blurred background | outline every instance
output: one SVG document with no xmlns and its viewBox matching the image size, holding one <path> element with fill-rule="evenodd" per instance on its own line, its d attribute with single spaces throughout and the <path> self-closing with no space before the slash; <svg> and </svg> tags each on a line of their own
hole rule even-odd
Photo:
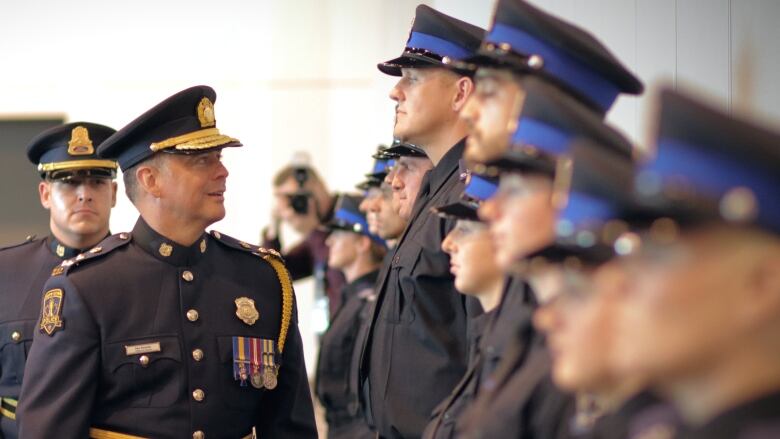
<svg viewBox="0 0 780 439">
<path fill-rule="evenodd" d="M 349 191 L 369 169 L 376 144 L 391 141 L 394 103 L 386 96 L 395 80 L 378 72 L 375 63 L 400 55 L 418 0 L 219 0 L 137 0 L 129 3 L 98 0 L 1 0 L 0 5 L 0 191 L 0 245 L 19 241 L 29 234 L 47 234 L 48 216 L 37 201 L 37 174 L 24 155 L 24 146 L 38 132 L 57 123 L 86 120 L 119 128 L 167 96 L 194 84 L 209 84 L 217 90 L 216 114 L 220 130 L 243 141 L 245 147 L 224 152 L 230 175 L 226 196 L 227 218 L 212 227 L 247 241 L 258 242 L 260 231 L 270 220 L 271 180 L 276 170 L 287 164 L 295 151 L 307 151 L 332 190 Z M 780 0 L 531 0 L 535 4 L 582 26 L 596 35 L 650 87 L 642 98 L 621 98 L 607 118 L 641 146 L 646 143 L 653 92 L 659 83 L 686 84 L 735 111 L 745 111 L 764 121 L 780 121 L 780 25 Z M 484 0 L 440 0 L 424 2 L 446 13 L 483 27 L 489 24 L 494 3 Z M 308 314 L 311 304 L 311 280 L 296 284 L 309 369 L 313 370 L 317 346 Z M 138 214 L 122 195 L 110 221 L 112 232 L 131 230 Z"/>
</svg>

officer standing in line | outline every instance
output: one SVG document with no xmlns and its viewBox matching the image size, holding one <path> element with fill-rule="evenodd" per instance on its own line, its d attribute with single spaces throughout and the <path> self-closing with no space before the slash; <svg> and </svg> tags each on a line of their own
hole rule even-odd
<svg viewBox="0 0 780 439">
<path fill-rule="evenodd" d="M 451 256 L 451 270 L 455 276 L 455 285 L 458 291 L 475 298 L 479 301 L 484 313 L 474 317 L 470 320 L 469 359 L 469 369 L 447 398 L 435 408 L 423 435 L 425 439 L 454 437 L 456 424 L 463 409 L 471 402 L 478 388 L 478 367 L 482 353 L 480 349 L 480 341 L 484 326 L 492 317 L 501 300 L 505 285 L 503 272 L 495 260 L 495 244 L 491 238 L 487 224 L 479 220 L 477 213 L 479 203 L 493 195 L 497 188 L 497 181 L 469 173 L 462 200 L 452 204 L 434 207 L 434 213 L 457 220 L 455 227 L 446 237 L 441 248 Z"/>
<path fill-rule="evenodd" d="M 23 383 L 18 415 L 21 437 L 34 438 L 239 438 L 272 437 L 317 438 L 290 276 L 278 254 L 204 228 L 225 217 L 224 200 L 228 172 L 221 162 L 222 148 L 242 146 L 238 140 L 220 133 L 216 126 L 214 90 L 204 85 L 182 90 L 146 112 L 105 141 L 97 151 L 101 157 L 116 157 L 121 166 L 127 194 L 141 215 L 132 232 L 110 236 L 92 249 L 56 267 L 44 288 L 41 315 L 25 371 L 29 379 Z"/>
<path fill-rule="evenodd" d="M 576 105 L 602 119 L 619 92 L 635 94 L 642 91 L 641 82 L 623 67 L 617 59 L 594 37 L 582 29 L 540 10 L 524 1 L 512 0 L 499 0 L 496 5 L 492 24 L 477 55 L 464 61 L 457 61 L 453 64 L 477 70 L 475 77 L 475 91 L 460 114 L 470 128 L 465 156 L 476 171 L 496 173 L 496 168 L 486 167 L 484 162 L 497 160 L 510 143 L 512 134 L 516 132 L 518 117 L 527 99 L 523 83 L 524 78 L 535 78 L 532 82 L 542 81 L 570 98 Z M 481 368 L 481 382 L 487 382 L 500 363 L 510 341 L 521 328 L 531 328 L 530 318 L 536 305 L 535 297 L 521 277 L 509 276 L 507 280 L 508 286 L 500 307 L 482 337 L 483 364 Z M 539 125 L 528 122 L 521 130 L 532 130 Z M 537 230 L 529 236 L 539 236 Z"/>
<path fill-rule="evenodd" d="M 544 304 L 534 313 L 534 326 L 546 335 L 552 361 L 552 376 L 556 385 L 577 395 L 578 411 L 570 423 L 572 437 L 595 439 L 629 439 L 650 438 L 662 431 L 670 434 L 675 431 L 677 420 L 673 410 L 652 393 L 645 391 L 646 381 L 640 374 L 621 373 L 615 364 L 616 341 L 619 336 L 616 322 L 626 298 L 629 285 L 614 251 L 614 241 L 628 229 L 628 224 L 619 218 L 631 207 L 635 164 L 631 161 L 606 151 L 602 146 L 589 142 L 575 141 L 571 148 L 572 171 L 556 174 L 556 185 L 565 201 L 557 220 L 555 242 L 528 257 L 528 279 L 543 277 L 556 281 L 555 299 Z"/>
<path fill-rule="evenodd" d="M 432 410 L 452 389 L 466 370 L 467 352 L 467 302 L 455 290 L 447 256 L 441 252 L 441 243 L 453 224 L 431 213 L 429 207 L 456 202 L 462 192 L 458 163 L 465 145 L 466 127 L 457 115 L 474 88 L 468 75 L 448 67 L 443 63 L 444 57 L 463 58 L 475 53 L 484 31 L 420 4 L 402 56 L 377 66 L 385 73 L 401 77 L 389 95 L 397 104 L 393 137 L 419 146 L 435 166 L 425 178 L 411 213 L 410 223 L 392 253 L 391 263 L 380 272 L 377 291 L 378 297 L 360 364 L 361 396 L 367 418 L 383 438 L 415 438 L 421 435 Z M 481 311 L 475 302 L 474 313 Z"/>
<path fill-rule="evenodd" d="M 555 223 L 560 195 L 554 189 L 553 180 L 560 171 L 559 164 L 566 164 L 572 139 L 583 137 L 597 142 L 610 153 L 630 162 L 632 155 L 632 145 L 624 137 L 604 123 L 597 115 L 556 87 L 536 77 L 526 76 L 521 81 L 525 95 L 523 109 L 510 142 L 511 147 L 494 166 L 501 174 L 499 189 L 496 195 L 480 206 L 480 215 L 490 222 L 491 232 L 497 245 L 497 260 L 507 272 L 517 272 L 518 262 L 522 264 L 526 257 L 552 242 L 555 236 Z M 506 437 L 543 438 L 566 437 L 569 432 L 567 423 L 573 409 L 573 398 L 557 389 L 550 380 L 550 362 L 543 338 L 532 326 L 528 311 L 511 321 L 512 314 L 500 314 L 507 317 L 505 325 L 514 329 L 510 340 L 494 373 L 483 381 L 475 402 L 464 415 L 460 426 L 463 437 L 470 438 Z M 531 285 L 537 302 L 545 303 L 549 289 Z M 524 281 L 531 280 L 520 271 Z"/>
<path fill-rule="evenodd" d="M 766 439 L 780 437 L 780 355 L 777 347 L 780 334 L 780 203 L 780 132 L 769 129 L 678 92 L 666 90 L 661 93 L 660 115 L 654 136 L 655 159 L 642 167 L 636 180 L 637 200 L 642 206 L 638 214 L 628 216 L 634 229 L 616 241 L 616 250 L 623 255 L 629 289 L 617 328 L 623 372 L 641 375 L 675 406 L 689 431 L 678 437 L 701 439 Z"/>
<path fill-rule="evenodd" d="M 349 382 L 354 376 L 351 368 L 356 366 L 356 338 L 370 316 L 370 306 L 376 299 L 374 287 L 380 266 L 386 254 L 386 247 L 382 239 L 370 232 L 365 216 L 358 210 L 362 197 L 342 193 L 336 203 L 333 219 L 326 226 L 331 231 L 326 242 L 330 250 L 329 260 L 332 267 L 344 273 L 347 283 L 342 290 L 342 305 L 333 318 L 327 330 L 322 336 L 315 387 L 317 396 L 325 408 L 328 425 L 328 439 L 373 439 L 377 435 L 369 427 L 359 410 L 357 388 Z"/>
<path fill-rule="evenodd" d="M 392 206 L 393 193 L 390 184 L 384 181 L 396 163 L 396 156 L 391 156 L 385 153 L 386 147 L 381 147 L 374 156 L 375 164 L 371 174 L 367 174 L 367 179 L 356 186 L 365 192 L 365 197 L 358 208 L 365 215 L 368 223 L 369 231 L 383 239 L 389 248 L 395 247 L 395 241 L 401 234 L 406 225 L 406 221 L 401 218 Z"/>
<path fill-rule="evenodd" d="M 15 414 L 23 377 L 26 354 L 30 349 L 37 320 L 40 314 L 40 293 L 53 268 L 64 260 L 74 257 L 91 248 L 108 235 L 110 212 L 116 201 L 116 185 L 114 181 L 117 165 L 115 161 L 98 158 L 94 149 L 116 131 L 111 128 L 89 122 L 77 122 L 54 127 L 36 136 L 27 147 L 27 154 L 30 161 L 37 166 L 42 179 L 38 186 L 41 203 L 50 213 L 50 235 L 40 240 L 30 236 L 24 243 L 0 249 L 0 283 L 2 290 L 0 297 L 0 381 L 2 438 L 18 438 Z"/>
<path fill-rule="evenodd" d="M 409 222 L 425 176 L 433 167 L 431 160 L 426 157 L 425 152 L 415 145 L 407 144 L 398 144 L 388 149 L 385 153 L 395 158 L 395 163 L 386 176 L 384 181 L 390 185 L 392 192 L 392 202 L 393 208 L 399 217 L 405 221 Z"/>
</svg>

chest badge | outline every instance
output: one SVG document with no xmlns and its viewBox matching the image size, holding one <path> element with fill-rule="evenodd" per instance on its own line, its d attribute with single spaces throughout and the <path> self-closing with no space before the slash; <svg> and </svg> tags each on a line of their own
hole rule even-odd
<svg viewBox="0 0 780 439">
<path fill-rule="evenodd" d="M 240 297 L 235 299 L 236 309 L 236 316 L 240 319 L 246 324 L 251 326 L 255 324 L 259 317 L 259 313 L 256 308 L 254 300 L 250 299 L 246 297 Z"/>
</svg>

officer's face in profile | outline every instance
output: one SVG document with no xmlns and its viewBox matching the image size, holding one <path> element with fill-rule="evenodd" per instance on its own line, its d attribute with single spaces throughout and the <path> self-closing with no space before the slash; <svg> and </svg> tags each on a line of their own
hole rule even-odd
<svg viewBox="0 0 780 439">
<path fill-rule="evenodd" d="M 515 130 L 525 94 L 511 72 L 494 69 L 480 69 L 476 75 L 475 91 L 468 100 L 460 115 L 466 121 L 469 128 L 469 134 L 465 156 L 470 162 L 483 163 L 499 157 L 507 150 L 510 137 Z"/>
<path fill-rule="evenodd" d="M 353 264 L 357 258 L 361 236 L 353 232 L 338 230 L 333 230 L 325 241 L 329 249 L 328 264 L 332 267 L 339 270 L 343 270 Z"/>
<path fill-rule="evenodd" d="M 393 206 L 393 192 L 391 187 L 387 183 L 383 183 L 380 188 L 375 189 L 378 194 L 368 206 L 368 210 L 367 219 L 371 229 L 372 225 L 376 230 L 371 232 L 385 239 L 397 239 L 401 234 L 407 222 L 401 218 Z"/>
<path fill-rule="evenodd" d="M 610 390 L 621 383 L 615 372 L 613 352 L 616 334 L 616 315 L 625 285 L 625 275 L 618 262 L 608 262 L 599 266 L 562 270 L 562 291 L 555 299 L 539 307 L 533 316 L 536 328 L 545 333 L 553 362 L 552 369 L 554 382 L 564 390 L 597 392 Z"/>
<path fill-rule="evenodd" d="M 205 227 L 220 220 L 225 216 L 224 197 L 228 172 L 222 162 L 222 150 L 210 150 L 205 152 L 194 154 L 161 154 L 161 160 L 156 175 L 158 182 L 155 188 L 159 191 L 158 202 L 165 212 L 180 221 L 201 224 Z"/>
<path fill-rule="evenodd" d="M 47 180 L 39 183 L 39 192 L 41 204 L 50 211 L 50 226 L 53 233 L 58 239 L 76 243 L 84 241 L 96 241 L 108 234 L 109 220 L 111 208 L 115 205 L 117 184 L 109 178 L 75 176 L 69 179 Z"/>
<path fill-rule="evenodd" d="M 415 201 L 419 192 L 422 180 L 426 172 L 432 168 L 432 163 L 428 158 L 422 157 L 400 157 L 393 169 L 392 176 L 392 188 L 394 198 L 398 207 L 398 215 L 404 220 L 408 221 L 411 216 L 411 212 Z"/>
<path fill-rule="evenodd" d="M 496 259 L 503 270 L 509 271 L 515 262 L 551 243 L 554 238 L 554 228 L 557 211 L 552 204 L 552 182 L 549 177 L 537 174 L 513 174 L 503 174 L 496 195 L 482 204 L 479 210 L 480 217 L 489 222 L 492 237 L 497 250 Z"/>
<path fill-rule="evenodd" d="M 449 123 L 458 117 L 455 102 L 458 97 L 459 89 L 458 82 L 461 77 L 443 68 L 403 68 L 401 78 L 392 89 L 389 95 L 392 100 L 396 101 L 395 125 L 392 136 L 414 144 L 425 145 L 429 143 L 429 137 L 437 134 L 442 126 Z M 466 77 L 464 80 L 471 81 Z"/>
<path fill-rule="evenodd" d="M 458 220 L 452 231 L 447 235 L 442 243 L 442 249 L 450 255 L 450 271 L 455 277 L 455 286 L 459 292 L 469 295 L 478 295 L 491 292 L 493 288 L 503 282 L 503 273 L 495 261 L 495 247 L 490 237 L 489 229 L 486 224 L 474 221 Z"/>
<path fill-rule="evenodd" d="M 780 262 L 777 238 L 767 234 L 716 225 L 711 225 L 684 232 L 675 241 L 662 243 L 646 236 L 635 253 L 623 259 L 629 290 L 619 318 L 619 364 L 626 373 L 643 372 L 654 383 L 662 388 L 667 384 L 709 374 L 716 365 L 731 364 L 730 358 L 748 351 L 752 343 L 768 345 L 767 334 L 772 334 L 771 339 L 776 347 L 780 312 Z"/>
</svg>

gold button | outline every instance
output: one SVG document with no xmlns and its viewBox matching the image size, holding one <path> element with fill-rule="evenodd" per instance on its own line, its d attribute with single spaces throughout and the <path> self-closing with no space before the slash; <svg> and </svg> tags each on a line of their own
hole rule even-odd
<svg viewBox="0 0 780 439">
<path fill-rule="evenodd" d="M 192 322 L 196 322 L 199 318 L 199 314 L 197 310 L 191 309 L 186 314 L 188 320 Z"/>
<path fill-rule="evenodd" d="M 11 335 L 11 337 L 12 341 L 17 342 L 19 342 L 21 339 L 21 333 L 17 331 L 13 331 Z"/>
<path fill-rule="evenodd" d="M 76 260 L 79 261 L 84 260 L 85 258 L 84 254 L 79 254 L 78 256 L 77 254 Z"/>
<path fill-rule="evenodd" d="M 192 351 L 192 356 L 194 360 L 199 362 L 200 361 L 203 359 L 204 353 L 201 349 L 196 349 Z"/>
<path fill-rule="evenodd" d="M 198 430 L 193 433 L 193 439 L 205 439 L 205 433 L 202 431 Z"/>
<path fill-rule="evenodd" d="M 195 389 L 192 393 L 193 398 L 198 402 L 202 402 L 203 401 L 205 397 L 205 393 L 203 390 L 199 389 Z"/>
<path fill-rule="evenodd" d="M 245 242 L 241 241 L 239 243 L 242 247 L 247 249 L 251 248 L 251 245 Z"/>
<path fill-rule="evenodd" d="M 213 234 L 217 239 L 221 239 L 221 234 L 219 232 L 215 231 L 214 230 Z"/>
<path fill-rule="evenodd" d="M 150 358 L 146 355 L 142 355 L 139 357 L 139 361 L 141 365 L 141 366 L 146 367 L 148 366 L 150 362 Z"/>
<path fill-rule="evenodd" d="M 98 246 L 93 248 L 90 251 L 90 253 L 95 254 L 100 253 L 102 251 L 102 247 Z"/>
<path fill-rule="evenodd" d="M 120 233 L 119 236 L 119 238 L 123 240 L 127 240 L 129 237 L 130 236 L 126 233 Z"/>
<path fill-rule="evenodd" d="M 182 274 L 182 277 L 185 281 L 190 282 L 194 279 L 194 276 L 192 272 L 188 271 L 184 271 Z"/>
</svg>

